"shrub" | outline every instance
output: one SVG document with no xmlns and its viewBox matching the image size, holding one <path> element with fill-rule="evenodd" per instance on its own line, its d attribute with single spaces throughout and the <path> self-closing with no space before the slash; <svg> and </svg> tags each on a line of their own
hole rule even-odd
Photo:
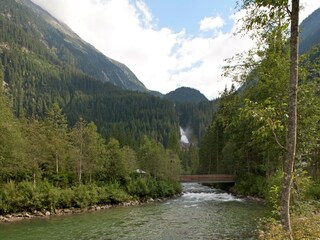
<svg viewBox="0 0 320 240">
<path fill-rule="evenodd" d="M 65 188 L 67 189 L 62 189 L 60 190 L 60 194 L 58 204 L 59 208 L 69 208 L 75 205 L 74 196 L 74 191 L 70 188 Z"/>
<path fill-rule="evenodd" d="M 110 202 L 113 203 L 118 203 L 130 200 L 130 196 L 121 188 L 119 183 L 117 182 L 113 182 L 115 183 L 110 183 L 105 187 L 106 191 L 109 196 Z"/>
<path fill-rule="evenodd" d="M 59 208 L 59 203 L 61 192 L 61 190 L 57 188 L 53 187 L 51 188 L 50 188 L 47 194 L 48 200 L 48 204 L 49 204 L 48 206 L 51 212 L 52 211 L 56 209 Z"/>
<path fill-rule="evenodd" d="M 293 239 L 318 239 L 320 235 L 320 227 L 319 229 L 320 221 L 320 215 L 312 215 L 307 217 L 293 217 L 291 223 L 292 221 L 292 229 Z M 279 221 L 277 221 L 271 218 L 260 220 L 258 230 L 258 238 L 265 240 L 283 240 L 290 239 L 287 233 L 283 230 L 282 226 Z"/>
<path fill-rule="evenodd" d="M 84 208 L 88 207 L 92 201 L 92 197 L 90 193 L 90 191 L 86 185 L 79 185 L 73 188 L 74 194 L 74 200 L 77 207 Z"/>
<path fill-rule="evenodd" d="M 150 194 L 150 191 L 148 185 L 147 187 L 147 182 L 146 178 L 142 178 L 138 177 L 139 178 L 133 179 L 127 184 L 127 191 L 130 195 L 139 197 L 140 199 L 145 198 Z"/>
<path fill-rule="evenodd" d="M 1 198 L 0 205 L 0 210 L 1 214 L 9 213 L 12 212 L 16 212 L 19 210 L 19 206 L 20 198 L 18 190 L 16 186 L 16 183 L 12 181 L 9 182 L 2 185 L 2 190 L 0 193 L 0 200 Z"/>
<path fill-rule="evenodd" d="M 233 189 L 237 194 L 254 196 L 261 197 L 265 197 L 266 181 L 265 177 L 260 176 L 249 173 L 245 173 L 241 178 L 238 178 Z"/>
<path fill-rule="evenodd" d="M 307 195 L 311 198 L 315 200 L 320 200 L 320 182 L 316 183 L 315 183 L 309 187 L 307 191 Z"/>
<path fill-rule="evenodd" d="M 19 202 L 18 203 L 19 211 L 27 211 L 40 210 L 47 207 L 43 205 L 43 198 L 41 198 L 40 192 L 38 188 L 31 182 L 24 181 L 22 182 L 21 182 L 17 185 L 18 193 L 21 197 Z"/>
<path fill-rule="evenodd" d="M 269 178 L 267 182 L 267 186 L 265 196 L 265 198 L 269 207 L 271 208 L 272 217 L 274 217 L 278 218 L 280 213 L 280 203 L 281 185 L 283 177 L 283 172 L 281 171 L 279 171 Z"/>
</svg>

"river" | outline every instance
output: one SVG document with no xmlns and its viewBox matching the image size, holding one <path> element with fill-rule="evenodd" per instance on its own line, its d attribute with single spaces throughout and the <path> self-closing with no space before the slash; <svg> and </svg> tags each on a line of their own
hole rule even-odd
<svg viewBox="0 0 320 240">
<path fill-rule="evenodd" d="M 143 239 L 147 240 L 158 239 L 174 240 L 187 239 L 208 239 L 212 240 L 237 239 L 254 239 L 253 234 L 258 218 L 265 215 L 265 207 L 260 204 L 235 197 L 230 194 L 203 186 L 199 184 L 184 184 L 184 193 L 181 197 L 160 203 L 153 203 L 139 206 L 124 208 L 114 208 L 95 212 L 64 216 L 53 216 L 49 218 L 28 220 L 20 222 L 0 224 L 0 239 L 3 240 L 41 240 L 78 240 L 137 239 Z"/>
</svg>

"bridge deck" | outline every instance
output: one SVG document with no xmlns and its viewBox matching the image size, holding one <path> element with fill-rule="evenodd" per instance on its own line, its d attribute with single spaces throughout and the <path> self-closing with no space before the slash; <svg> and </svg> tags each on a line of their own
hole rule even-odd
<svg viewBox="0 0 320 240">
<path fill-rule="evenodd" d="M 208 175 L 182 175 L 180 178 L 180 182 L 189 182 L 206 183 L 231 183 L 235 182 L 234 175 L 224 174 L 212 174 Z"/>
</svg>

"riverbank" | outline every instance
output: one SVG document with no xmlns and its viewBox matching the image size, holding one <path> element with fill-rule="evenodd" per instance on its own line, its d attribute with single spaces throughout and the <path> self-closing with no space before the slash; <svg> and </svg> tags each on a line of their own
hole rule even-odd
<svg viewBox="0 0 320 240">
<path fill-rule="evenodd" d="M 292 233 L 294 239 L 301 239 L 320 240 L 320 213 L 316 213 L 318 214 L 314 214 L 307 216 L 302 216 L 304 217 L 298 216 L 292 217 L 291 221 L 292 225 Z M 265 240 L 285 240 L 290 239 L 286 233 L 283 229 L 280 222 L 273 219 L 268 219 L 261 223 L 258 232 L 258 239 Z"/>
<path fill-rule="evenodd" d="M 78 239 L 79 240 L 90 239 L 94 240 L 103 239 L 146 239 L 150 240 L 169 239 L 185 239 L 196 240 L 201 239 L 205 240 L 218 239 L 253 239 L 255 233 L 252 230 L 256 228 L 257 223 L 256 219 L 264 217 L 266 208 L 260 204 L 254 203 L 248 203 L 227 193 L 196 184 L 183 184 L 183 196 L 160 203 L 153 203 L 153 202 L 132 207 L 116 207 L 104 210 L 81 214 L 75 214 L 64 216 L 55 216 L 23 221 L 15 223 L 0 224 L 0 240 L 31 240 L 38 239 L 55 240 L 59 239 L 70 240 Z M 154 202 L 158 199 L 154 198 Z"/>
<path fill-rule="evenodd" d="M 95 205 L 84 208 L 74 208 L 56 209 L 52 211 L 45 210 L 41 211 L 34 210 L 33 212 L 27 212 L 29 211 L 22 212 L 3 215 L 0 215 L 0 223 L 12 223 L 21 221 L 26 220 L 30 220 L 36 218 L 48 218 L 51 216 L 69 215 L 82 213 L 99 211 L 114 208 L 120 208 L 134 206 L 139 206 L 156 202 L 163 202 L 167 200 L 176 198 L 182 195 L 181 194 L 177 194 L 170 197 L 158 198 L 155 199 L 151 198 L 140 200 L 135 200 L 123 202 L 117 204 L 113 204 Z"/>
</svg>

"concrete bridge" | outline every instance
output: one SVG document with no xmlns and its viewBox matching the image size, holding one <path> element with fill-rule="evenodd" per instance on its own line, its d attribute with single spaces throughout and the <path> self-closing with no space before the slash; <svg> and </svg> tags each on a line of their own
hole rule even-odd
<svg viewBox="0 0 320 240">
<path fill-rule="evenodd" d="M 189 182 L 206 183 L 234 183 L 235 181 L 235 177 L 234 175 L 226 174 L 211 174 L 209 175 L 181 175 L 180 178 L 180 182 L 185 182 L 185 183 Z"/>
</svg>

